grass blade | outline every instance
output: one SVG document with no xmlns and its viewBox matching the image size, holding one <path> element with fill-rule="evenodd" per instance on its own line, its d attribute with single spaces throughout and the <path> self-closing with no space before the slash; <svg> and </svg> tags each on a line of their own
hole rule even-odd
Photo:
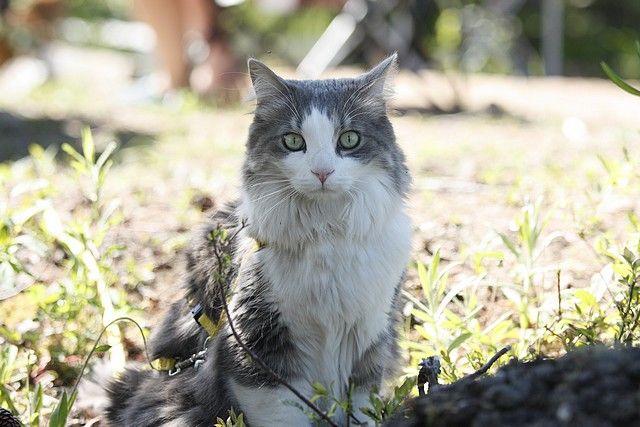
<svg viewBox="0 0 640 427">
<path fill-rule="evenodd" d="M 625 91 L 631 94 L 636 96 L 640 96 L 640 91 L 627 83 L 608 66 L 605 62 L 601 62 L 601 67 L 607 76 L 612 82 Z M 637 45 L 638 50 L 639 49 Z"/>
</svg>

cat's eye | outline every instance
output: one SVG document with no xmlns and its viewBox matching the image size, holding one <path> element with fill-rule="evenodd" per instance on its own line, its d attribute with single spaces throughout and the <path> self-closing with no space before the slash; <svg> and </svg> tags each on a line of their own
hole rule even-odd
<svg viewBox="0 0 640 427">
<path fill-rule="evenodd" d="M 347 149 L 352 149 L 358 146 L 360 141 L 360 137 L 358 133 L 354 131 L 346 131 L 341 134 L 339 138 L 339 144 L 342 148 Z"/>
<path fill-rule="evenodd" d="M 305 141 L 301 135 L 294 133 L 288 133 L 283 136 L 283 143 L 288 150 L 293 151 L 299 151 L 303 149 L 305 145 Z"/>
</svg>

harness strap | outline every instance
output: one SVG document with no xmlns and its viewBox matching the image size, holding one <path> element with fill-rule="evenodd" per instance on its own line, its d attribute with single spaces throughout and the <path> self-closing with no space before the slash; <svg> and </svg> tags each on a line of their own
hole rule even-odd
<svg viewBox="0 0 640 427">
<path fill-rule="evenodd" d="M 195 306 L 191 309 L 191 313 L 195 322 L 207 332 L 208 336 L 212 338 L 218 334 L 224 324 L 226 318 L 225 314 L 222 310 L 216 323 L 205 313 L 202 304 L 196 302 Z M 158 371 L 178 372 L 180 371 L 175 371 L 176 365 L 180 363 L 177 358 L 160 357 L 155 359 L 151 362 L 151 366 Z M 250 251 L 245 256 L 251 253 L 256 252 L 262 249 L 267 245 L 265 241 L 256 240 Z M 194 301 L 188 301 L 193 305 Z"/>
<path fill-rule="evenodd" d="M 212 337 L 216 336 L 222 327 L 224 320 L 224 314 L 222 311 L 219 318 L 215 324 L 204 311 L 202 305 L 198 303 L 191 311 L 191 313 L 196 323 L 206 330 L 209 336 Z"/>
</svg>

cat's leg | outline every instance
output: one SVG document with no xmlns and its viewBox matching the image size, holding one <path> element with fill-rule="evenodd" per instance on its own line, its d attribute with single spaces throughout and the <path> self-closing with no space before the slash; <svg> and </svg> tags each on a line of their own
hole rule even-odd
<svg viewBox="0 0 640 427">
<path fill-rule="evenodd" d="M 372 420 L 368 417 L 362 412 L 362 408 L 370 408 L 371 406 L 369 399 L 370 391 L 373 386 L 373 383 L 368 387 L 356 387 L 351 397 L 352 417 L 351 415 L 350 425 L 358 425 L 358 423 L 363 425 L 367 423 L 372 424 Z"/>
<path fill-rule="evenodd" d="M 290 426 L 312 426 L 311 422 L 307 415 L 298 407 L 301 406 L 307 410 L 303 402 L 288 389 L 284 386 L 268 387 L 248 386 L 242 385 L 235 381 L 231 381 L 231 389 L 249 425 L 253 427 Z M 295 381 L 290 384 L 305 396 L 311 396 L 312 392 L 309 384 L 301 381 Z"/>
<path fill-rule="evenodd" d="M 389 333 L 384 335 L 368 349 L 360 359 L 354 366 L 351 377 L 351 381 L 354 388 L 351 398 L 351 404 L 353 417 L 351 425 L 356 424 L 356 420 L 361 423 L 367 423 L 372 424 L 372 420 L 363 413 L 361 408 L 371 408 L 371 404 L 369 400 L 370 393 L 373 388 L 380 389 L 384 376 L 388 375 L 389 371 L 393 370 L 394 361 L 397 360 L 397 344 L 393 334 L 393 330 L 390 326 Z"/>
<path fill-rule="evenodd" d="M 160 357 L 173 357 L 181 359 L 185 359 L 202 348 L 208 334 L 194 320 L 187 302 L 183 300 L 179 300 L 171 305 L 165 314 L 159 325 L 155 325 L 149 343 L 149 354 L 152 359 Z"/>
</svg>

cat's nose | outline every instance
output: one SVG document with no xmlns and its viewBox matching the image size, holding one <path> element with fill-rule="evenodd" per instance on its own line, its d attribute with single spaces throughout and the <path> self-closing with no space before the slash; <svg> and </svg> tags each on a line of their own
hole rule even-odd
<svg viewBox="0 0 640 427">
<path fill-rule="evenodd" d="M 330 174 L 331 174 L 336 170 L 321 169 L 316 171 L 312 170 L 310 171 L 320 180 L 321 184 L 324 184 Z"/>
</svg>

